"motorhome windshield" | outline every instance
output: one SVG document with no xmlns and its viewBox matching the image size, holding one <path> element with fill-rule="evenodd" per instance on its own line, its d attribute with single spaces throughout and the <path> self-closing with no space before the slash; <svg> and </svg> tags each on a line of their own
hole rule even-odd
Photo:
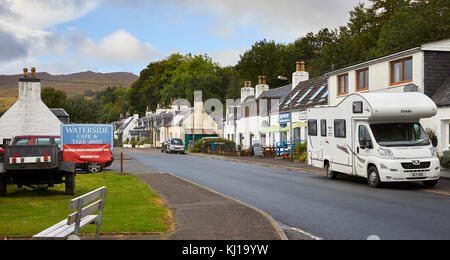
<svg viewBox="0 0 450 260">
<path fill-rule="evenodd" d="M 416 123 L 395 123 L 391 124 L 372 124 L 371 127 L 372 131 L 377 142 L 380 146 L 390 147 L 415 146 L 425 146 L 430 145 L 430 141 L 427 135 L 420 124 Z"/>
</svg>

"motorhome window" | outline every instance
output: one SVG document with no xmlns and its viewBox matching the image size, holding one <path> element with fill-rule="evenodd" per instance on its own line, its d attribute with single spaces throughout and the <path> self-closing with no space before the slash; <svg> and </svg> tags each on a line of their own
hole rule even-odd
<svg viewBox="0 0 450 260">
<path fill-rule="evenodd" d="M 308 120 L 308 135 L 311 136 L 317 136 L 317 120 Z"/>
<path fill-rule="evenodd" d="M 359 141 L 360 145 L 366 145 L 366 142 L 371 140 L 371 138 L 368 130 L 366 126 L 361 125 L 360 127 L 359 125 Z"/>
<path fill-rule="evenodd" d="M 353 102 L 353 113 L 356 114 L 362 114 L 363 112 L 363 102 L 361 101 L 356 101 L 358 102 Z"/>
<path fill-rule="evenodd" d="M 334 129 L 335 137 L 338 138 L 346 138 L 346 121 L 344 120 L 335 120 L 334 123 Z"/>
<path fill-rule="evenodd" d="M 431 143 L 426 133 L 422 127 L 419 123 L 393 123 L 391 124 L 372 124 L 371 126 L 372 132 L 377 142 L 380 146 L 391 147 L 397 147 L 420 146 L 427 146 L 431 144 Z"/>
<path fill-rule="evenodd" d="M 325 120 L 321 120 L 321 135 L 322 137 L 326 137 L 327 135 L 327 121 Z"/>
</svg>

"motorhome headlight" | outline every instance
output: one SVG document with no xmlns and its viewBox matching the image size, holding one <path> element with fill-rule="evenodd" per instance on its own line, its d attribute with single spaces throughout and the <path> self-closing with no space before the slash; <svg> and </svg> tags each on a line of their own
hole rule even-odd
<svg viewBox="0 0 450 260">
<path fill-rule="evenodd" d="M 432 157 L 436 157 L 437 156 L 437 152 L 435 148 L 431 146 L 430 149 L 431 155 Z"/>
<path fill-rule="evenodd" d="M 381 155 L 386 158 L 394 158 L 394 156 L 391 150 L 390 149 L 380 148 L 379 147 L 378 151 L 380 154 Z"/>
</svg>

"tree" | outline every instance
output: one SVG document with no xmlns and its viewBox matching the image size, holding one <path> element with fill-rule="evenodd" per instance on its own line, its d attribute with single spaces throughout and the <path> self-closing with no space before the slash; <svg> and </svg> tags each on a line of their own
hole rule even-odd
<svg viewBox="0 0 450 260">
<path fill-rule="evenodd" d="M 377 43 L 377 55 L 385 55 L 397 51 L 420 45 L 426 43 L 450 38 L 450 0 L 420 0 L 412 2 L 409 6 L 404 6 L 397 11 L 393 15 L 383 26 L 380 32 L 380 37 Z"/>
<path fill-rule="evenodd" d="M 226 93 L 222 87 L 223 81 L 222 71 L 218 64 L 213 62 L 211 58 L 206 55 L 199 55 L 193 56 L 189 54 L 183 57 L 183 62 L 174 70 L 168 83 L 161 92 L 161 100 L 166 104 L 171 104 L 174 99 L 181 98 L 187 99 L 193 104 L 195 91 L 202 91 L 203 95 L 203 99 L 209 99 L 214 98 L 223 99 Z"/>
<path fill-rule="evenodd" d="M 50 108 L 63 108 L 67 100 L 67 96 L 65 92 L 59 90 L 55 90 L 55 89 L 51 87 L 47 87 L 41 90 L 41 98 L 44 103 Z"/>
<path fill-rule="evenodd" d="M 164 89 L 165 85 L 169 83 L 171 79 L 173 71 L 183 62 L 183 56 L 177 53 L 176 53 L 163 60 L 149 64 L 146 69 L 142 70 L 139 78 L 132 86 L 129 96 L 130 109 L 133 113 L 134 111 L 145 112 L 148 105 L 152 109 L 156 108 L 158 104 L 161 104 L 161 91 Z"/>
<path fill-rule="evenodd" d="M 255 43 L 250 50 L 249 50 L 242 55 L 240 60 L 236 66 L 236 70 L 240 73 L 242 79 L 249 81 L 256 82 L 257 78 L 262 75 L 266 76 L 268 85 L 273 86 L 281 84 L 277 77 L 285 72 L 282 67 L 283 63 L 282 61 L 283 57 L 283 50 L 284 46 L 282 44 L 278 44 L 273 41 L 268 41 L 265 39 Z"/>
</svg>

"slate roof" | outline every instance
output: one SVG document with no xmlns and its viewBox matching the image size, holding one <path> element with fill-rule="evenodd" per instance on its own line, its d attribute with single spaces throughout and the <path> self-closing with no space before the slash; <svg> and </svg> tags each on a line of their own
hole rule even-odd
<svg viewBox="0 0 450 260">
<path fill-rule="evenodd" d="M 436 104 L 438 106 L 450 106 L 450 77 L 448 77 L 446 81 L 443 84 L 436 92 L 432 97 L 432 99 Z"/>
<path fill-rule="evenodd" d="M 292 88 L 292 84 L 290 84 L 288 85 L 274 89 L 269 90 L 264 92 L 260 95 L 259 99 L 274 99 L 279 98 L 280 100 L 284 100 L 289 94 Z"/>
<path fill-rule="evenodd" d="M 69 117 L 69 114 L 62 108 L 50 108 L 50 109 L 53 113 L 55 116 L 60 117 Z"/>
<path fill-rule="evenodd" d="M 313 107 L 319 105 L 324 105 L 328 104 L 328 96 L 326 95 L 328 90 L 327 83 L 327 76 L 322 76 L 320 77 L 314 78 L 306 81 L 300 82 L 297 86 L 292 92 L 292 110 L 296 111 L 301 110 L 305 110 L 309 107 Z M 290 103 L 291 95 L 287 95 L 283 101 L 280 105 L 280 111 L 285 112 L 289 111 L 290 107 Z"/>
</svg>

